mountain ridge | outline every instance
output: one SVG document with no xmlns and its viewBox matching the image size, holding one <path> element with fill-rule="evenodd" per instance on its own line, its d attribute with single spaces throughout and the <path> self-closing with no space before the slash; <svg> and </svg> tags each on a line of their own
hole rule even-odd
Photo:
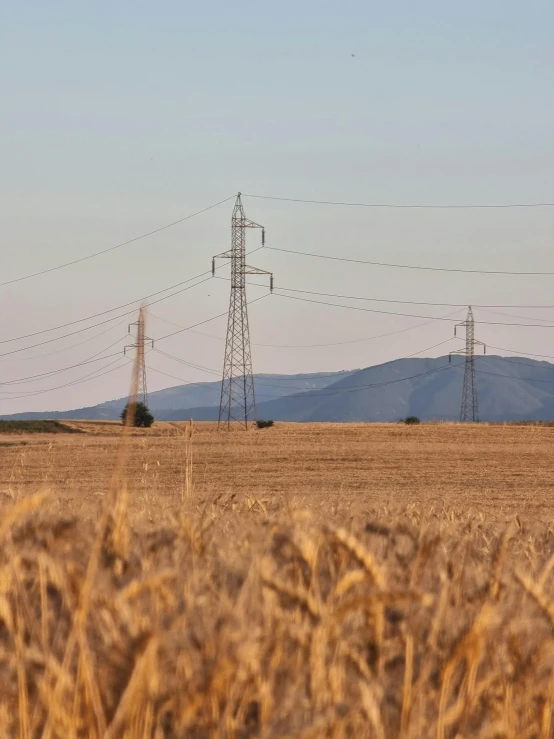
<svg viewBox="0 0 554 739">
<path fill-rule="evenodd" d="M 458 358 L 450 364 L 447 355 L 436 358 L 403 358 L 357 370 L 347 370 L 336 373 L 314 373 L 291 375 L 265 374 L 255 375 L 258 417 L 278 421 L 317 422 L 348 422 L 397 421 L 412 414 L 424 420 L 458 420 L 462 391 L 464 360 Z M 554 364 L 525 357 L 504 357 L 494 355 L 476 358 L 476 377 L 481 421 L 550 420 L 554 418 Z M 157 420 L 218 420 L 220 381 L 176 386 L 150 394 L 150 406 Z M 117 419 L 126 399 L 121 398 L 91 407 L 52 413 L 23 413 L 0 417 L 10 419 Z M 195 404 L 195 399 L 210 396 L 210 403 Z M 188 398 L 188 405 L 181 405 L 181 398 Z"/>
</svg>

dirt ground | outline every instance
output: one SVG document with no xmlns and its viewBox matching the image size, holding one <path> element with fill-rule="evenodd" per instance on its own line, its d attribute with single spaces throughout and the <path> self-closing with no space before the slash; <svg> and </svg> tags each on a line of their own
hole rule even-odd
<svg viewBox="0 0 554 739">
<path fill-rule="evenodd" d="M 393 424 L 280 424 L 265 430 L 218 432 L 215 424 L 156 423 L 152 429 L 134 431 L 125 465 L 132 519 L 147 525 L 184 506 L 200 510 L 207 505 L 227 505 L 233 510 L 255 507 L 275 512 L 289 506 L 355 514 L 370 510 L 384 514 L 413 507 L 430 516 L 470 512 L 491 521 L 505 522 L 517 515 L 522 519 L 544 521 L 554 518 L 554 428 L 531 426 L 438 424 L 407 427 Z M 0 441 L 0 505 L 39 491 L 52 491 L 53 504 L 91 518 L 107 490 L 117 455 L 121 427 L 118 423 L 72 422 L 71 427 L 84 433 L 20 435 L 2 434 Z"/>
</svg>

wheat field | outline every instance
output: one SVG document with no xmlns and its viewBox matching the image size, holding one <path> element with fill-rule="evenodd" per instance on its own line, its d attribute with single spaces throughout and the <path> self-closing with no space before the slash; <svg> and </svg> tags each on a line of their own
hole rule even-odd
<svg viewBox="0 0 554 739">
<path fill-rule="evenodd" d="M 350 737 L 422 739 L 554 737 L 554 428 L 539 426 L 278 424 L 272 429 L 222 433 L 213 424 L 156 424 L 149 430 L 125 429 L 113 423 L 69 422 L 70 434 L 2 434 L 0 441 L 0 737 L 161 737 L 222 738 Z"/>
</svg>

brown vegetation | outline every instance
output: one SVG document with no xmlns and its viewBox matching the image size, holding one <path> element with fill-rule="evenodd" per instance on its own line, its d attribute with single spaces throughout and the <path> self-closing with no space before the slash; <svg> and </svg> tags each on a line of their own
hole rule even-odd
<svg viewBox="0 0 554 739">
<path fill-rule="evenodd" d="M 122 441 L 117 425 L 75 424 L 84 434 L 29 437 L 27 446 L 3 447 L 0 519 L 0 737 L 178 737 L 205 738 L 366 737 L 387 738 L 554 737 L 554 529 L 552 525 L 552 428 L 481 426 L 278 426 L 262 432 L 219 434 L 211 425 L 157 424 L 147 432 L 128 429 Z"/>
</svg>

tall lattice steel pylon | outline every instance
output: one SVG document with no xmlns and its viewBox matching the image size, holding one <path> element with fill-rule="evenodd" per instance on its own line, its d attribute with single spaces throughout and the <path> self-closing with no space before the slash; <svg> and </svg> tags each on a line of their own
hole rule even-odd
<svg viewBox="0 0 554 739">
<path fill-rule="evenodd" d="M 262 232 L 262 247 L 265 243 L 265 231 L 264 227 L 246 218 L 239 192 L 232 213 L 231 228 L 232 234 L 230 250 L 215 256 L 212 260 L 212 274 L 215 274 L 215 260 L 219 258 L 231 260 L 231 287 L 225 352 L 218 422 L 230 428 L 233 421 L 239 423 L 245 428 L 256 419 L 256 406 L 251 354 L 246 292 L 246 274 L 270 274 L 270 290 L 273 291 L 273 276 L 271 272 L 246 265 L 246 229 L 259 228 Z"/>
<path fill-rule="evenodd" d="M 456 325 L 454 329 L 454 336 L 457 337 L 457 327 L 465 327 L 466 333 L 466 341 L 465 348 L 449 353 L 449 362 L 453 354 L 460 354 L 465 355 L 465 366 L 461 405 L 460 418 L 460 422 L 478 422 L 479 420 L 477 387 L 476 383 L 475 368 L 475 345 L 483 346 L 484 350 L 484 354 L 486 354 L 486 345 L 482 342 L 475 339 L 474 334 L 474 318 L 472 308 L 469 305 L 466 320 Z"/>
<path fill-rule="evenodd" d="M 147 380 L 146 375 L 145 352 L 145 345 L 148 343 L 153 349 L 154 345 L 154 341 L 145 335 L 145 310 L 141 306 L 138 320 L 128 326 L 128 332 L 130 335 L 132 327 L 137 327 L 136 338 L 136 343 L 124 346 L 124 355 L 130 349 L 136 349 L 136 361 L 138 369 L 137 402 L 143 403 L 148 406 Z"/>
</svg>

